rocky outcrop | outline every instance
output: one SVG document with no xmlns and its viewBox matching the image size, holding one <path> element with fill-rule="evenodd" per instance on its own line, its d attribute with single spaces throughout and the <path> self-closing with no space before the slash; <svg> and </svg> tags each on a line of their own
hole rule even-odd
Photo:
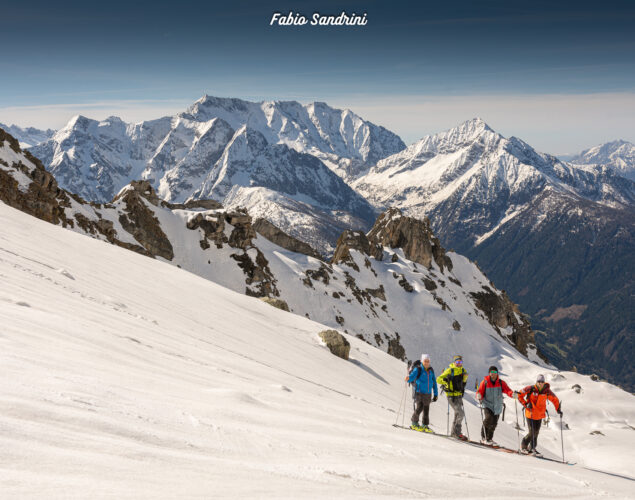
<svg viewBox="0 0 635 500">
<path fill-rule="evenodd" d="M 245 281 L 247 285 L 245 294 L 258 297 L 279 296 L 279 292 L 276 286 L 276 280 L 269 267 L 269 263 L 260 249 L 253 245 L 253 240 L 257 235 L 252 224 L 252 219 L 245 210 L 238 209 L 230 212 L 210 212 L 197 214 L 187 221 L 187 228 L 191 230 L 201 229 L 204 238 L 200 241 L 201 248 L 205 250 L 210 247 L 210 240 L 219 249 L 226 245 L 242 252 L 231 253 L 230 257 L 235 260 L 246 276 Z M 227 235 L 228 226 L 232 227 L 231 232 Z"/>
<path fill-rule="evenodd" d="M 219 202 L 215 200 L 209 199 L 202 200 L 189 200 L 184 203 L 172 203 L 165 201 L 161 201 L 161 205 L 172 210 L 185 210 L 198 209 L 211 210 L 222 209 L 223 205 Z"/>
<path fill-rule="evenodd" d="M 337 242 L 336 249 L 331 261 L 333 264 L 344 263 L 350 265 L 358 271 L 360 270 L 350 255 L 350 250 L 356 250 L 367 256 L 371 256 L 380 261 L 383 256 L 383 249 L 381 245 L 370 239 L 361 231 L 357 231 L 347 230 L 342 233 Z"/>
<path fill-rule="evenodd" d="M 289 235 L 265 219 L 259 218 L 253 223 L 253 227 L 257 233 L 261 235 L 268 240 L 281 247 L 296 253 L 300 253 L 322 260 L 324 259 L 320 254 L 309 245 Z"/>
<path fill-rule="evenodd" d="M 148 181 L 134 181 L 125 188 L 113 199 L 112 204 L 121 201 L 124 205 L 123 212 L 119 217 L 119 221 L 125 230 L 131 234 L 150 255 L 159 256 L 169 261 L 174 258 L 173 248 L 168 238 L 162 229 L 159 221 L 152 210 L 145 204 L 144 199 L 153 205 L 158 206 L 161 201 Z"/>
<path fill-rule="evenodd" d="M 422 220 L 403 216 L 400 210 L 395 208 L 391 208 L 380 215 L 368 235 L 369 240 L 373 241 L 382 246 L 393 248 L 401 248 L 407 259 L 430 268 L 433 259 L 442 271 L 446 268 L 452 270 L 452 263 L 439 241 L 434 235 L 430 226 L 430 222 L 427 217 Z"/>
<path fill-rule="evenodd" d="M 29 153 L 22 151 L 17 140 L 0 128 L 0 148 L 6 144 L 17 156 L 22 155 L 24 162 L 20 160 L 11 164 L 0 160 L 0 165 L 7 168 L 0 168 L 0 200 L 12 207 L 53 224 L 61 224 L 65 227 L 72 224 L 65 214 L 65 208 L 70 206 L 70 200 L 68 194 L 59 187 L 55 179 L 44 167 L 40 161 Z M 19 186 L 15 176 L 11 175 L 11 170 L 16 170 L 21 175 L 28 179 L 28 186 Z"/>
<path fill-rule="evenodd" d="M 331 352 L 333 354 L 345 360 L 349 360 L 350 344 L 345 337 L 335 330 L 323 330 L 319 335 Z"/>
<path fill-rule="evenodd" d="M 509 336 L 509 340 L 523 355 L 528 355 L 528 346 L 535 346 L 535 335 L 531 327 L 528 317 L 520 312 L 518 306 L 511 301 L 504 290 L 498 294 L 487 286 L 483 286 L 483 291 L 479 292 L 471 292 L 470 294 L 475 300 L 475 306 L 484 313 L 488 320 L 502 336 L 501 329 L 511 327 L 512 332 Z M 545 356 L 537 350 L 537 354 L 542 358 L 546 360 Z"/>
<path fill-rule="evenodd" d="M 291 312 L 290 311 L 288 304 L 284 300 L 276 298 L 266 297 L 261 297 L 260 300 L 274 307 L 287 312 Z"/>
</svg>

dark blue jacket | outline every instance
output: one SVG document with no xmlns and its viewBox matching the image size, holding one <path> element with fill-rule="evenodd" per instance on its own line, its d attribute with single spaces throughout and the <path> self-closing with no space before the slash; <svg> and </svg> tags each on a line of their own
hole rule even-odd
<svg viewBox="0 0 635 500">
<path fill-rule="evenodd" d="M 416 384 L 415 389 L 417 393 L 430 394 L 433 392 L 434 396 L 438 396 L 438 390 L 436 378 L 432 366 L 427 372 L 423 366 L 417 366 L 412 372 L 409 377 L 408 382 L 411 383 L 416 380 Z M 422 376 L 419 376 L 420 372 Z"/>
</svg>

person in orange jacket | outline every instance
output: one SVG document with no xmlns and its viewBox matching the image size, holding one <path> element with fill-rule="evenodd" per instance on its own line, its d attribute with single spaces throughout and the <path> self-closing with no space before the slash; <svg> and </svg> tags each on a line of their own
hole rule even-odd
<svg viewBox="0 0 635 500">
<path fill-rule="evenodd" d="M 525 453 L 531 452 L 536 453 L 537 438 L 541 426 L 542 420 L 546 415 L 546 408 L 548 399 L 554 406 L 558 414 L 562 416 L 561 404 L 559 400 L 551 390 L 549 384 L 545 382 L 544 375 L 540 374 L 537 378 L 536 384 L 526 387 L 518 394 L 518 401 L 525 407 L 525 415 L 529 431 L 522 441 L 521 450 Z"/>
</svg>

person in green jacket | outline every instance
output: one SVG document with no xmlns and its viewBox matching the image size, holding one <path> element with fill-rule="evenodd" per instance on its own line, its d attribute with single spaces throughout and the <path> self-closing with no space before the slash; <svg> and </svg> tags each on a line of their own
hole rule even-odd
<svg viewBox="0 0 635 500">
<path fill-rule="evenodd" d="M 464 418 L 463 397 L 468 377 L 468 373 L 463 367 L 463 363 L 462 356 L 456 355 L 450 365 L 437 379 L 438 384 L 442 386 L 448 400 L 449 405 L 451 406 L 454 412 L 454 418 L 452 427 L 451 436 L 463 440 L 468 440 L 462 433 L 462 422 Z"/>
</svg>

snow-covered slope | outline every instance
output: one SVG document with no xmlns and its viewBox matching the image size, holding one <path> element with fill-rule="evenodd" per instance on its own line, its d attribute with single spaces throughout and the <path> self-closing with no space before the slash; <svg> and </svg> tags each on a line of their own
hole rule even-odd
<svg viewBox="0 0 635 500">
<path fill-rule="evenodd" d="M 51 129 L 43 130 L 30 127 L 23 128 L 16 125 L 9 126 L 2 123 L 0 123 L 0 129 L 2 129 L 13 136 L 19 141 L 22 148 L 26 148 L 35 146 L 49 139 L 54 135 L 55 131 Z"/>
<path fill-rule="evenodd" d="M 362 232 L 345 231 L 339 239 L 333 262 L 324 262 L 282 237 L 267 233 L 269 240 L 255 232 L 251 217 L 244 211 L 224 209 L 211 201 L 176 205 L 159 200 L 148 181 L 135 182 L 125 188 L 107 205 L 90 204 L 58 188 L 55 180 L 34 157 L 24 156 L 15 143 L 5 142 L 0 154 L 5 164 L 0 166 L 0 200 L 45 220 L 142 254 L 160 259 L 239 292 L 250 295 L 276 297 L 284 300 L 295 313 L 350 332 L 400 359 L 415 359 L 432 337 L 440 341 L 429 348 L 433 354 L 447 344 L 460 353 L 478 348 L 481 355 L 477 369 L 484 373 L 490 360 L 511 349 L 538 360 L 533 335 L 527 319 L 503 292 L 498 291 L 474 264 L 458 254 L 447 254 L 432 233 L 429 222 L 404 217 L 395 209 L 380 216 L 368 237 Z"/>
<path fill-rule="evenodd" d="M 379 497 L 554 498 L 631 497 L 633 482 L 617 475 L 631 475 L 634 458 L 633 397 L 612 386 L 574 373 L 544 372 L 565 404 L 565 456 L 579 465 L 569 466 L 481 449 L 392 427 L 403 389 L 404 364 L 350 335 L 351 361 L 333 356 L 317 337 L 322 325 L 228 290 L 178 268 L 50 225 L 0 203 L 0 276 L 0 316 L 3 326 L 0 336 L 0 407 L 3 431 L 0 435 L 0 477 L 4 496 L 11 498 L 76 496 L 96 498 L 253 497 L 311 498 L 364 496 Z M 526 361 L 507 354 L 498 363 L 513 388 L 529 383 L 539 370 Z M 555 418 L 541 430 L 540 446 L 549 457 L 560 455 L 559 429 Z M 503 444 L 516 448 L 513 412 L 508 408 L 506 421 L 501 423 L 495 437 Z M 469 390 L 465 399 L 470 434 L 475 435 L 481 418 Z M 433 428 L 445 431 L 445 405 L 442 399 L 431 407 Z M 452 351 L 433 357 L 434 368 L 441 370 Z M 468 370 L 476 360 L 467 352 Z M 579 394 L 569 387 L 577 382 L 582 388 Z"/>
<path fill-rule="evenodd" d="M 622 140 L 616 140 L 587 149 L 572 157 L 570 161 L 577 164 L 594 164 L 605 165 L 613 169 L 616 173 L 635 182 L 635 145 L 630 142 Z"/>
</svg>

